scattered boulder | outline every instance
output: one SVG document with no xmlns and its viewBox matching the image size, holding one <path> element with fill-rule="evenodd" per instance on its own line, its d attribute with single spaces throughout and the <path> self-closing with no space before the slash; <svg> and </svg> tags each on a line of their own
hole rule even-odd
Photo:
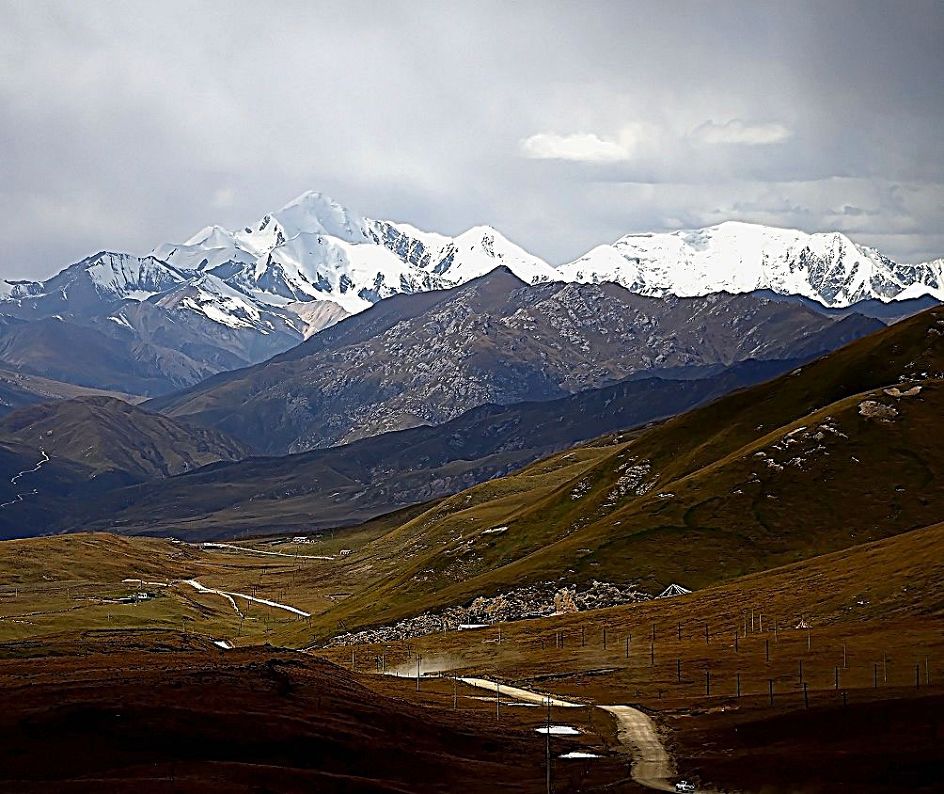
<svg viewBox="0 0 944 794">
<path fill-rule="evenodd" d="M 897 387 L 893 387 L 884 389 L 884 393 L 895 398 L 910 397 L 918 395 L 922 389 L 922 385 L 917 385 L 913 387 L 903 391 Z"/>
<path fill-rule="evenodd" d="M 860 415 L 868 419 L 872 419 L 883 422 L 893 422 L 898 413 L 897 409 L 893 407 L 875 400 L 865 400 L 858 405 Z"/>
</svg>

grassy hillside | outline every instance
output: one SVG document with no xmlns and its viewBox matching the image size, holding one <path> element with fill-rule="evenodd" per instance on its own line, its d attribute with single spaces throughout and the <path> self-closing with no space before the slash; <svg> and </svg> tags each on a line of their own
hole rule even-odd
<svg viewBox="0 0 944 794">
<path fill-rule="evenodd" d="M 638 582 L 653 592 L 675 580 L 693 589 L 928 525 L 944 516 L 944 455 L 939 418 L 944 410 L 944 310 L 933 309 L 849 346 L 781 378 L 723 398 L 628 439 L 615 436 L 459 494 L 363 548 L 357 558 L 380 572 L 370 589 L 339 604 L 328 617 L 352 625 L 383 622 L 539 580 Z M 509 526 L 502 534 L 482 534 L 484 529 Z"/>
</svg>

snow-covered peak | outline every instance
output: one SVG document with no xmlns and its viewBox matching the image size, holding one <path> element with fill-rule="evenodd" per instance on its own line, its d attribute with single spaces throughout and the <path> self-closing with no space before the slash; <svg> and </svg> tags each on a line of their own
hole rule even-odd
<svg viewBox="0 0 944 794">
<path fill-rule="evenodd" d="M 26 281 L 6 282 L 0 294 L 0 298 L 20 304 L 29 304 L 39 311 L 43 305 L 51 311 L 58 311 L 64 307 L 82 311 L 93 305 L 124 300 L 144 300 L 186 281 L 186 276 L 166 263 L 152 256 L 140 257 L 125 253 L 103 251 L 73 264 L 46 281 Z"/>
<path fill-rule="evenodd" d="M 509 240 L 491 226 L 474 226 L 453 239 L 453 256 L 449 266 L 441 270 L 441 274 L 454 283 L 462 283 L 481 276 L 500 266 L 505 266 L 525 283 L 531 284 L 562 279 L 559 271 Z"/>
<path fill-rule="evenodd" d="M 780 293 L 802 295 L 832 307 L 847 306 L 863 299 L 877 298 L 885 301 L 895 299 L 909 286 L 917 282 L 933 293 L 942 294 L 941 269 L 926 265 L 898 265 L 874 249 L 856 244 L 839 232 L 808 234 L 803 231 L 732 221 L 709 227 L 671 232 L 626 235 L 609 246 L 600 246 L 559 269 L 564 279 L 590 282 L 615 281 L 640 294 L 694 296 L 724 291 L 738 294 L 764 288 Z"/>
<path fill-rule="evenodd" d="M 201 246 L 207 248 L 217 248 L 231 246 L 235 243 L 235 237 L 234 233 L 218 225 L 212 225 L 203 228 L 184 243 L 185 246 Z"/>
<path fill-rule="evenodd" d="M 245 228 L 235 233 L 235 239 L 240 247 L 258 256 L 264 255 L 301 235 L 321 235 L 336 238 L 352 244 L 368 242 L 365 220 L 322 193 L 310 191 L 301 195 L 276 212 L 264 216 L 257 224 Z"/>
<path fill-rule="evenodd" d="M 166 290 L 185 281 L 185 277 L 164 262 L 152 256 L 142 258 L 124 253 L 101 252 L 97 255 L 77 264 L 73 268 L 80 268 L 85 271 L 98 293 L 104 297 L 112 296 L 117 299 L 131 299 L 142 300 Z"/>
<path fill-rule="evenodd" d="M 732 220 L 704 228 L 626 235 L 610 245 L 600 245 L 574 261 L 556 268 L 524 250 L 490 226 L 476 226 L 454 237 L 422 230 L 408 223 L 365 218 L 321 193 L 309 191 L 261 219 L 258 223 L 232 232 L 217 226 L 207 226 L 182 245 L 159 245 L 152 253 L 182 271 L 210 272 L 252 298 L 274 306 L 314 300 L 331 300 L 354 313 L 391 294 L 457 286 L 503 265 L 528 284 L 557 280 L 584 282 L 614 281 L 640 294 L 694 296 L 723 291 L 735 293 L 764 289 L 811 298 L 829 306 L 844 306 L 868 298 L 892 300 L 903 294 L 927 293 L 944 296 L 943 262 L 901 265 L 837 232 L 813 234 Z"/>
<path fill-rule="evenodd" d="M 350 243 L 360 243 L 367 242 L 365 231 L 366 222 L 363 218 L 323 193 L 312 191 L 307 191 L 296 198 L 273 215 L 286 232 L 292 235 L 299 233 L 323 234 L 338 238 Z"/>
</svg>

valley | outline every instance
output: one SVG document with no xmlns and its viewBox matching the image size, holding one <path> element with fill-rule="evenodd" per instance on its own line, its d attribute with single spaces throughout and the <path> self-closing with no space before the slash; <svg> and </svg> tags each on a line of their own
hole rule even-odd
<svg viewBox="0 0 944 794">
<path fill-rule="evenodd" d="M 944 790 L 944 74 L 944 2 L 839 0 L 829 3 L 480 0 L 154 2 L 0 0 L 0 794 L 941 794 Z"/>
<path fill-rule="evenodd" d="M 944 675 L 944 533 L 937 481 L 943 469 L 937 421 L 944 369 L 944 314 L 934 307 L 760 383 L 693 394 L 694 408 L 581 443 L 560 435 L 562 449 L 470 487 L 345 527 L 312 521 L 242 539 L 222 511 L 213 542 L 188 541 L 187 521 L 168 516 L 159 538 L 88 531 L 0 543 L 0 678 L 8 695 L 29 683 L 36 703 L 55 697 L 63 709 L 34 711 L 29 723 L 57 742 L 77 747 L 72 709 L 94 721 L 114 752 L 67 753 L 41 774 L 13 767 L 15 785 L 26 790 L 96 778 L 118 785 L 150 785 L 141 765 L 192 786 L 209 774 L 231 775 L 250 756 L 273 768 L 286 790 L 335 774 L 331 787 L 396 788 L 405 768 L 374 752 L 367 767 L 344 766 L 373 719 L 389 725 L 407 714 L 415 739 L 402 764 L 429 763 L 429 789 L 546 791 L 548 773 L 556 791 L 673 790 L 678 779 L 694 780 L 698 791 L 933 791 L 944 762 L 939 742 Z M 216 700 L 252 688 L 252 710 L 289 743 L 224 748 L 214 738 L 226 723 L 239 732 L 247 715 Z M 343 724 L 331 762 L 295 754 L 292 740 Z M 223 472 L 218 482 L 234 484 L 229 468 L 272 465 L 258 458 L 164 479 L 170 485 Z M 629 379 L 587 403 L 588 416 L 606 417 L 602 406 L 621 393 L 625 402 L 641 381 Z M 53 458 L 18 468 L 23 485 L 58 472 Z M 204 748 L 198 760 L 164 737 L 183 726 Z M 337 455 L 336 467 L 359 448 L 378 449 L 375 439 L 292 457 Z M 551 418 L 593 393 L 529 406 Z M 146 750 L 131 749 L 143 718 L 160 730 Z M 120 735 L 105 726 L 112 696 L 123 702 Z M 391 434 L 400 455 L 413 455 L 402 440 L 426 428 Z M 45 439 L 44 409 L 24 427 Z M 159 488 L 148 480 L 132 487 L 153 489 L 150 512 L 160 511 Z M 711 378 L 669 380 L 672 390 L 711 382 Z M 189 695 L 198 680 L 214 695 L 196 699 Z M 113 695 L 98 694 L 104 681 L 123 681 Z M 438 761 L 411 761 L 408 753 L 428 752 Z M 505 768 L 515 758 L 513 775 L 481 770 Z"/>
</svg>

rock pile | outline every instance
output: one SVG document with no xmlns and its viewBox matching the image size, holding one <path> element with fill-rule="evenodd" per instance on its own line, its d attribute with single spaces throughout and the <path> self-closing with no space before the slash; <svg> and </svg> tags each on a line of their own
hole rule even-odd
<svg viewBox="0 0 944 794">
<path fill-rule="evenodd" d="M 609 607 L 652 599 L 651 595 L 641 591 L 633 584 L 623 585 L 607 582 L 594 581 L 582 590 L 577 585 L 567 585 L 561 582 L 546 582 L 526 586 L 490 597 L 479 596 L 466 606 L 449 608 L 438 613 L 424 613 L 384 626 L 340 635 L 329 642 L 328 647 L 347 645 L 391 642 L 448 630 L 457 630 L 460 626 L 498 623 Z"/>
</svg>

